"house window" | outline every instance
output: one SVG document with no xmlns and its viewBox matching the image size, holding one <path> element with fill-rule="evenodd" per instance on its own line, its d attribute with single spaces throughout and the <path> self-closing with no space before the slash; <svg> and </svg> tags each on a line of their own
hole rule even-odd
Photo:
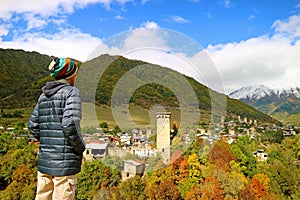
<svg viewBox="0 0 300 200">
<path fill-rule="evenodd" d="M 88 150 L 87 149 L 86 154 L 90 154 L 90 151 Z"/>
</svg>

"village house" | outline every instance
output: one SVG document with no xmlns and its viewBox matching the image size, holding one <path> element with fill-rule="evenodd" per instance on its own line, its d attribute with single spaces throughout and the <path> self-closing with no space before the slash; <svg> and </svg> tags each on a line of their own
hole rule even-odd
<svg viewBox="0 0 300 200">
<path fill-rule="evenodd" d="M 120 137 L 120 142 L 122 146 L 125 145 L 130 145 L 132 138 L 130 135 L 126 134 L 122 135 Z"/>
<path fill-rule="evenodd" d="M 145 157 L 149 157 L 156 156 L 156 150 L 153 148 L 149 146 L 150 147 L 132 147 L 131 151 L 133 155 L 138 155 L 140 158 Z"/>
<path fill-rule="evenodd" d="M 258 149 L 257 151 L 253 152 L 253 154 L 257 159 L 259 161 L 266 161 L 267 159 L 268 154 L 262 149 Z"/>
<path fill-rule="evenodd" d="M 122 172 L 122 176 L 123 180 L 125 180 L 129 178 L 133 177 L 137 175 L 139 176 L 143 176 L 145 168 L 145 163 L 143 161 L 136 159 L 132 160 L 124 160 L 124 171 Z"/>
<path fill-rule="evenodd" d="M 98 159 L 105 158 L 107 154 L 108 150 L 108 144 L 98 140 L 91 140 L 86 142 L 86 149 L 83 154 L 83 157 L 88 161 L 90 161 L 94 159 Z"/>
</svg>

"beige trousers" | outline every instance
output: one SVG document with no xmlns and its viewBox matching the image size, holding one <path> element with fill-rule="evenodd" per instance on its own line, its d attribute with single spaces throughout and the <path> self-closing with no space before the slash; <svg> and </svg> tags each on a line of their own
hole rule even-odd
<svg viewBox="0 0 300 200">
<path fill-rule="evenodd" d="M 38 171 L 37 192 L 35 200 L 71 200 L 75 199 L 75 193 L 77 181 L 77 176 L 75 175 L 59 177 L 54 177 L 50 175 L 42 173 Z"/>
</svg>

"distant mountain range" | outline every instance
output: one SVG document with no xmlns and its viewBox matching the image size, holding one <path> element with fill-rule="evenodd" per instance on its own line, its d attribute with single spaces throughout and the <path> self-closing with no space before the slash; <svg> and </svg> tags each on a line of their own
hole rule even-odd
<svg viewBox="0 0 300 200">
<path fill-rule="evenodd" d="M 300 119 L 300 88 L 298 87 L 282 89 L 271 89 L 263 85 L 244 87 L 230 93 L 229 96 L 232 98 L 240 100 L 246 103 L 267 114 L 272 116 L 277 119 L 287 123 L 299 123 L 297 119 Z"/>
<path fill-rule="evenodd" d="M 21 108 L 34 106 L 44 84 L 51 79 L 48 74 L 47 67 L 53 57 L 47 55 L 43 55 L 36 52 L 26 52 L 22 50 L 0 49 L 0 86 L 0 108 Z M 146 65 L 154 69 L 163 67 L 137 60 L 130 60 L 121 56 L 102 55 L 87 62 L 81 63 L 78 61 L 80 68 L 79 73 L 80 79 L 86 86 L 94 79 L 99 80 L 95 90 L 85 89 L 81 90 L 82 95 L 88 98 L 82 101 L 88 101 L 93 100 L 99 105 L 111 105 L 111 98 L 114 88 L 122 76 L 129 71 L 137 66 Z M 214 91 L 198 82 L 192 78 L 183 75 L 190 84 L 194 91 L 198 99 L 198 105 L 201 110 L 211 111 L 211 100 L 210 95 L 213 94 L 218 97 L 226 98 L 226 113 L 228 117 L 240 115 L 242 117 L 252 118 L 264 122 L 278 123 L 278 121 L 268 115 L 263 113 L 243 102 L 235 99 L 230 98 Z M 147 84 L 139 88 L 133 93 L 130 99 L 130 103 L 140 106 L 144 108 L 149 108 L 153 105 L 160 105 L 168 107 L 179 107 L 179 102 L 175 95 L 167 87 L 157 84 Z M 154 70 L 148 72 L 150 77 L 163 80 L 170 75 L 158 73 Z M 94 66 L 106 65 L 105 70 L 99 73 L 99 68 Z M 144 81 L 139 77 L 143 74 L 135 74 L 137 81 Z M 181 83 L 175 83 L 174 87 L 182 87 Z M 173 71 L 179 75 L 181 73 Z M 120 104 L 125 102 L 116 102 Z"/>
</svg>

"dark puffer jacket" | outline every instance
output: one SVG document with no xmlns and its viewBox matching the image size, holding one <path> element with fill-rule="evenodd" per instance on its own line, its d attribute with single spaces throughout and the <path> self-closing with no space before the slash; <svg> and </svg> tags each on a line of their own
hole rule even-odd
<svg viewBox="0 0 300 200">
<path fill-rule="evenodd" d="M 85 145 L 81 135 L 80 123 L 81 117 L 81 102 L 79 90 L 63 81 L 56 81 L 52 82 L 48 82 L 43 88 L 43 92 L 39 98 L 38 102 L 29 120 L 28 127 L 33 136 L 40 141 L 38 164 L 38 171 L 54 176 L 66 176 L 75 174 L 81 171 L 82 154 L 85 149 Z"/>
</svg>

